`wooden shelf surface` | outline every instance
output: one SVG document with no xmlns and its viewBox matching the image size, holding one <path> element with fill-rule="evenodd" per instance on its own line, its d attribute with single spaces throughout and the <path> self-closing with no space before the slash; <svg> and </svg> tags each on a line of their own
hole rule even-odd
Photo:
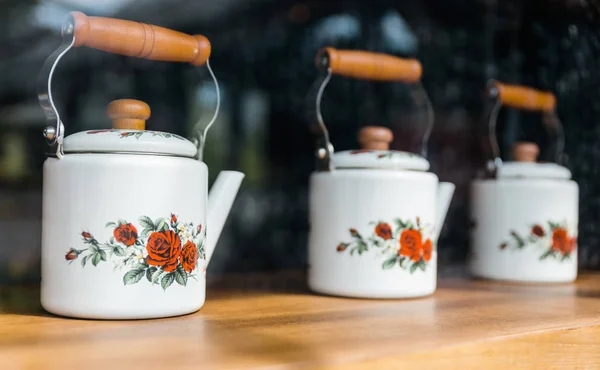
<svg viewBox="0 0 600 370">
<path fill-rule="evenodd" d="M 371 300 L 340 298 L 315 295 L 307 292 L 303 273 L 230 276 L 210 281 L 206 305 L 198 312 L 191 315 L 167 319 L 130 321 L 99 321 L 66 319 L 45 314 L 39 305 L 38 288 L 0 288 L 0 364 L 2 369 L 197 369 L 287 369 L 291 368 L 332 369 L 394 369 L 399 368 L 440 369 L 600 369 L 600 274 L 582 274 L 575 284 L 555 285 L 521 285 L 454 278 L 441 279 L 436 294 L 427 298 L 408 300 Z"/>
</svg>

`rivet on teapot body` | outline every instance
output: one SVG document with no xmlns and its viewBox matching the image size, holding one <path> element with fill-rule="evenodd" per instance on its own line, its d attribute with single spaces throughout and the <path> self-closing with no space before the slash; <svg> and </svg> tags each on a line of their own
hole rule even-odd
<svg viewBox="0 0 600 370">
<path fill-rule="evenodd" d="M 151 112 L 150 107 L 145 102 L 131 99 L 123 99 L 112 101 L 107 108 L 107 114 L 112 121 L 112 129 L 145 130 L 145 121 L 150 118 Z"/>
<path fill-rule="evenodd" d="M 360 145 L 361 145 L 361 149 L 368 150 L 389 150 L 389 146 L 393 139 L 393 134 L 391 130 L 387 128 L 383 127 L 375 126 L 368 126 L 361 129 L 358 136 L 358 140 Z"/>
<path fill-rule="evenodd" d="M 539 154 L 539 148 L 537 144 L 529 142 L 518 142 L 513 145 L 512 152 L 512 156 L 514 161 L 521 162 L 536 162 Z"/>
</svg>

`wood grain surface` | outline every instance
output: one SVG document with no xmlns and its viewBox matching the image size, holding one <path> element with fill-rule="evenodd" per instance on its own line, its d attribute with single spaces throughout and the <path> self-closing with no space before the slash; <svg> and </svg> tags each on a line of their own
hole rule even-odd
<svg viewBox="0 0 600 370">
<path fill-rule="evenodd" d="M 416 83 L 421 79 L 422 73 L 422 67 L 419 61 L 415 59 L 406 59 L 390 55 L 365 51 L 351 50 L 340 50 L 329 47 L 320 50 L 317 54 L 315 62 L 318 68 L 329 68 L 333 74 L 352 78 L 377 81 L 392 81 L 410 83 Z"/>
<path fill-rule="evenodd" d="M 513 108 L 534 111 L 553 112 L 556 107 L 556 98 L 554 94 L 550 92 L 542 91 L 525 86 L 519 85 L 511 85 L 495 81 L 494 85 L 497 90 L 499 98 L 503 105 Z"/>
<path fill-rule="evenodd" d="M 208 59 L 211 52 L 211 45 L 208 39 L 201 35 L 189 35 L 161 27 L 120 19 L 97 17 L 89 17 L 83 13 L 76 11 L 70 13 L 74 23 L 74 34 L 75 40 L 74 47 L 84 46 L 95 49 L 117 54 L 159 61 L 188 62 L 195 66 L 202 66 Z"/>
<path fill-rule="evenodd" d="M 211 280 L 206 305 L 196 314 L 170 319 L 135 321 L 99 321 L 64 319 L 46 314 L 40 309 L 37 288 L 6 288 L 0 291 L 0 364 L 2 369 L 237 369 L 391 369 L 408 368 L 433 369 L 600 369 L 600 274 L 584 274 L 575 285 L 520 285 L 460 279 L 440 279 L 440 287 L 433 297 L 409 300 L 363 300 L 312 295 L 305 289 L 304 275 L 292 272 L 273 275 L 244 275 Z"/>
</svg>

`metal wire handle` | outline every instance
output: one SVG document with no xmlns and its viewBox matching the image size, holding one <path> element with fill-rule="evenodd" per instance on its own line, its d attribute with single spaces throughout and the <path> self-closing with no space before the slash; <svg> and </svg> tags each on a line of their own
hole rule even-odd
<svg viewBox="0 0 600 370">
<path fill-rule="evenodd" d="M 65 132 L 65 128 L 58 111 L 53 101 L 52 94 L 52 79 L 56 67 L 62 58 L 75 44 L 75 21 L 71 13 L 63 23 L 61 31 L 62 39 L 60 46 L 46 59 L 38 75 L 37 84 L 38 101 L 46 116 L 49 125 L 44 129 L 43 134 L 50 146 L 56 144 L 56 156 L 60 159 L 64 157 L 63 141 Z M 196 158 L 202 161 L 207 132 L 216 120 L 220 109 L 220 91 L 217 79 L 207 58 L 206 65 L 210 75 L 215 85 L 217 100 L 215 112 L 210 122 L 203 129 L 199 121 L 194 125 L 192 142 L 196 145 L 197 151 Z"/>
<path fill-rule="evenodd" d="M 43 110 L 50 125 L 45 128 L 43 134 L 50 145 L 57 144 L 56 155 L 60 160 L 64 155 L 63 145 L 64 133 L 64 127 L 57 109 L 53 101 L 51 87 L 53 74 L 58 63 L 61 59 L 73 46 L 75 42 L 74 31 L 74 22 L 73 18 L 69 16 L 63 24 L 61 32 L 62 36 L 62 41 L 59 47 L 47 58 L 38 75 L 37 84 L 37 90 L 39 103 Z"/>
<path fill-rule="evenodd" d="M 203 128 L 201 126 L 200 118 L 194 126 L 193 132 L 195 136 L 194 136 L 192 140 L 197 148 L 197 153 L 196 158 L 201 161 L 203 160 L 203 153 L 207 134 L 209 130 L 216 120 L 220 109 L 220 90 L 218 82 L 216 77 L 210 65 L 209 60 L 207 60 L 206 65 L 210 75 L 214 83 L 217 96 L 216 108 L 213 116 L 210 122 Z"/>
<path fill-rule="evenodd" d="M 498 171 L 503 165 L 496 133 L 497 121 L 498 116 L 503 104 L 500 95 L 499 91 L 496 86 L 496 82 L 492 80 L 488 84 L 487 93 L 491 100 L 488 104 L 488 131 L 487 135 L 491 149 L 492 158 L 487 162 L 487 170 L 489 175 L 495 177 Z M 565 141 L 564 136 L 564 130 L 555 110 L 550 111 L 543 111 L 542 116 L 544 121 L 544 125 L 549 133 L 554 134 L 555 138 L 555 148 L 554 159 L 556 163 L 560 164 L 563 162 Z"/>
<path fill-rule="evenodd" d="M 332 76 L 332 72 L 331 68 L 327 68 L 327 74 L 320 86 L 316 98 L 316 115 L 321 133 L 316 154 L 318 162 L 318 166 L 317 170 L 322 171 L 333 171 L 332 159 L 334 152 L 334 148 L 330 140 L 329 133 L 322 116 L 321 107 L 322 96 L 326 87 L 330 81 Z M 421 148 L 420 153 L 423 157 L 427 157 L 428 147 L 428 141 L 432 132 L 434 123 L 434 113 L 432 104 L 425 89 L 419 80 L 416 85 L 418 93 L 412 95 L 414 101 L 418 101 L 420 97 L 424 101 L 427 112 L 427 127 L 425 132 L 421 141 Z"/>
</svg>

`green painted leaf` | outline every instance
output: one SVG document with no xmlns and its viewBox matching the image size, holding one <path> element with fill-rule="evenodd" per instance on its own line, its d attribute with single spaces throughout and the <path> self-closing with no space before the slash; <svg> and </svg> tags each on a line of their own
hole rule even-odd
<svg viewBox="0 0 600 370">
<path fill-rule="evenodd" d="M 124 275 L 123 279 L 124 285 L 129 285 L 134 284 L 140 281 L 145 274 L 145 270 L 137 268 L 132 270 L 131 270 Z"/>
<path fill-rule="evenodd" d="M 125 251 L 123 247 L 119 246 L 114 246 L 112 249 L 113 254 L 117 255 L 115 256 L 123 257 L 125 255 Z"/>
<path fill-rule="evenodd" d="M 420 260 L 418 264 L 418 266 L 421 270 L 425 272 L 426 270 L 426 264 L 424 260 Z"/>
<path fill-rule="evenodd" d="M 163 271 L 159 269 L 157 269 L 152 273 L 151 280 L 152 284 L 156 284 L 158 281 L 160 277 L 163 273 Z"/>
<path fill-rule="evenodd" d="M 540 256 L 539 260 L 544 260 L 553 254 L 553 251 L 550 249 L 545 252 L 545 253 Z"/>
<path fill-rule="evenodd" d="M 175 274 L 173 273 L 167 273 L 162 277 L 161 284 L 161 285 L 164 291 L 165 290 L 172 284 L 175 279 Z"/>
<path fill-rule="evenodd" d="M 146 277 L 149 282 L 153 283 L 153 281 L 152 277 L 154 273 L 158 270 L 158 268 L 153 266 L 153 267 L 148 268 L 146 271 Z"/>
<path fill-rule="evenodd" d="M 383 262 L 382 267 L 384 269 L 389 269 L 393 267 L 396 263 L 398 258 L 395 256 Z"/>
<path fill-rule="evenodd" d="M 358 251 L 359 255 L 362 255 L 363 253 L 368 251 L 368 247 L 367 244 L 361 241 L 360 241 L 357 243 L 358 247 Z"/>
<path fill-rule="evenodd" d="M 119 225 L 128 224 L 128 222 L 124 220 L 120 219 L 119 218 L 118 223 Z"/>
<path fill-rule="evenodd" d="M 152 231 L 152 230 L 146 228 L 144 229 L 143 229 L 140 235 L 143 238 L 145 238 L 149 236 Z"/>
<path fill-rule="evenodd" d="M 171 134 L 167 133 L 166 133 L 162 135 L 166 138 L 170 138 L 173 136 Z"/>
<path fill-rule="evenodd" d="M 135 133 L 136 140 L 137 139 L 139 139 L 143 134 L 143 132 L 139 132 Z"/>
<path fill-rule="evenodd" d="M 205 259 L 205 251 L 204 246 L 204 242 L 203 240 L 199 243 L 198 244 L 198 251 L 200 258 Z"/>
<path fill-rule="evenodd" d="M 167 221 L 166 223 L 164 219 L 159 223 L 157 225 L 157 231 L 165 231 L 169 230 L 169 227 Z"/>
<path fill-rule="evenodd" d="M 116 223 L 112 222 L 109 222 L 105 224 L 105 227 L 115 227 L 117 226 Z"/>
<path fill-rule="evenodd" d="M 186 286 L 188 278 L 186 271 L 183 269 L 182 265 L 179 265 L 176 270 L 175 273 L 175 279 L 178 284 L 184 286 Z"/>
<path fill-rule="evenodd" d="M 410 273 L 413 274 L 416 270 L 418 268 L 418 264 L 417 263 L 413 263 L 410 268 Z"/>
<path fill-rule="evenodd" d="M 406 259 L 405 257 L 400 257 L 399 259 L 398 257 L 399 266 L 402 268 L 404 268 L 404 265 L 403 264 Z"/>
<path fill-rule="evenodd" d="M 150 218 L 146 216 L 143 216 L 139 218 L 140 224 L 143 227 L 141 228 L 148 229 L 149 231 L 153 231 L 155 230 L 155 226 L 151 219 Z"/>
<path fill-rule="evenodd" d="M 100 249 L 98 253 L 99 254 L 102 261 L 107 261 L 107 256 L 105 251 Z"/>
<path fill-rule="evenodd" d="M 549 221 L 548 224 L 551 230 L 553 230 L 560 227 L 560 225 L 551 221 Z"/>
<path fill-rule="evenodd" d="M 88 259 L 89 259 L 90 256 L 88 255 L 84 257 L 83 257 L 81 261 L 82 267 L 85 267 L 86 264 Z"/>
<path fill-rule="evenodd" d="M 406 223 L 405 223 L 400 219 L 396 219 L 395 221 L 398 227 L 403 229 L 406 228 Z"/>
<path fill-rule="evenodd" d="M 511 231 L 511 235 L 515 240 L 517 248 L 523 248 L 525 245 L 526 244 L 522 237 L 518 235 L 515 231 Z"/>
<path fill-rule="evenodd" d="M 561 262 L 570 258 L 570 254 L 566 254 L 568 255 L 563 255 L 561 259 Z"/>
<path fill-rule="evenodd" d="M 357 247 L 355 247 L 351 249 L 350 253 L 351 257 L 357 250 Z"/>
<path fill-rule="evenodd" d="M 101 255 L 98 253 L 93 253 L 95 254 L 91 255 L 92 263 L 96 267 L 101 260 Z"/>
</svg>

